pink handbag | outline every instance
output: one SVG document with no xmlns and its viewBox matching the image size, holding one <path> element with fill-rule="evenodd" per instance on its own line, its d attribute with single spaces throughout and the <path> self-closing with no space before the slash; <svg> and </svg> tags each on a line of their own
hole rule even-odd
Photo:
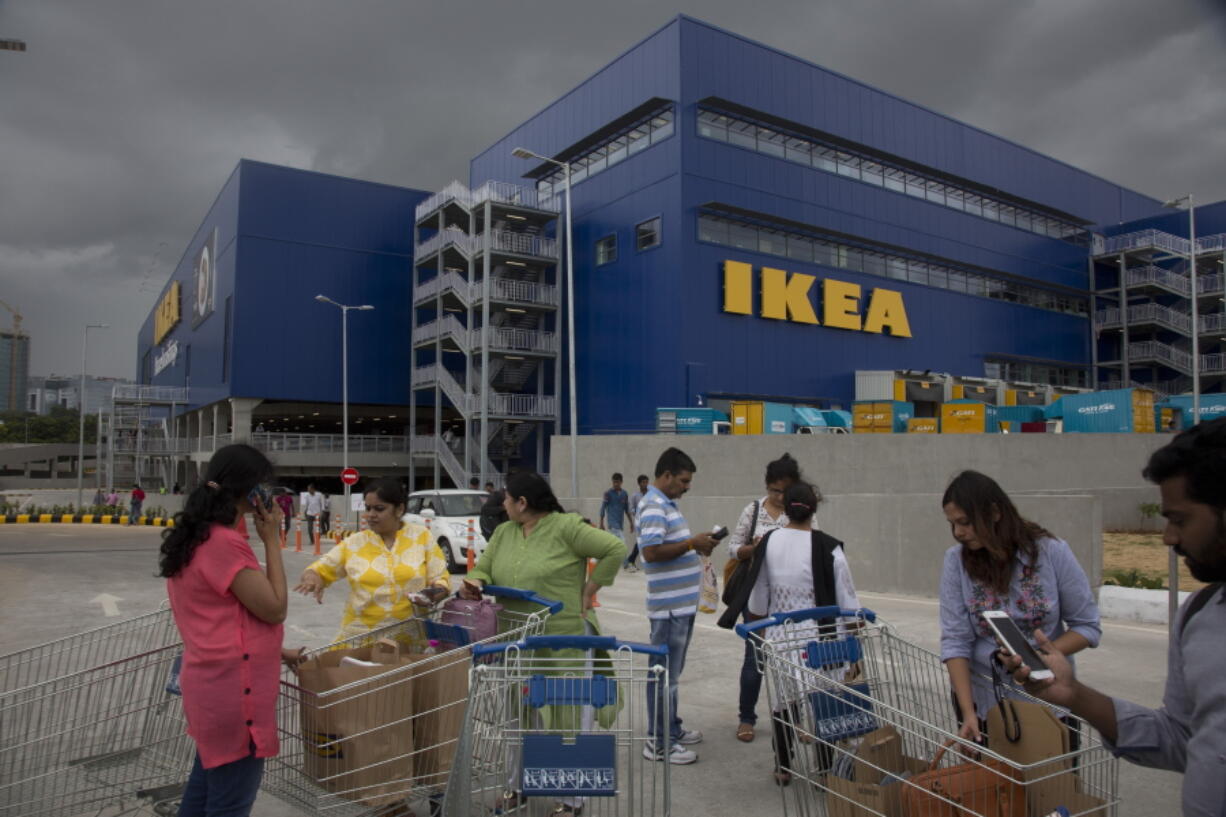
<svg viewBox="0 0 1226 817">
<path fill-rule="evenodd" d="M 443 625 L 451 625 L 444 632 L 454 633 L 457 637 L 440 639 L 442 648 L 448 649 L 487 640 L 495 636 L 498 631 L 498 615 L 504 607 L 487 599 L 475 600 L 462 599 L 457 596 L 450 599 L 444 604 L 439 622 Z"/>
</svg>

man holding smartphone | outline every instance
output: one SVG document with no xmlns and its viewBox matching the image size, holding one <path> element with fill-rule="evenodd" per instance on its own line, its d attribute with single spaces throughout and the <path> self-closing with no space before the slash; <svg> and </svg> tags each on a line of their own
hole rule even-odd
<svg viewBox="0 0 1226 817">
<path fill-rule="evenodd" d="M 1142 475 L 1159 486 L 1166 525 L 1163 542 L 1183 557 L 1194 578 L 1210 584 L 1183 604 L 1172 630 L 1168 650 L 1168 674 L 1162 707 L 1156 710 L 1107 696 L 1076 680 L 1066 659 L 1041 633 L 1035 633 L 1043 660 L 1056 677 L 1045 680 L 1033 680 L 1027 667 L 1016 656 L 1002 656 L 1005 664 L 1032 694 L 1069 709 L 1097 729 L 1112 752 L 1140 765 L 1185 773 L 1182 794 L 1182 812 L 1189 817 L 1219 817 L 1226 813 L 1226 650 L 1222 649 L 1226 623 L 1226 520 L 1226 419 L 1217 419 L 1187 430 L 1152 455 Z"/>
<path fill-rule="evenodd" d="M 689 490 L 696 467 L 691 458 L 677 448 L 669 448 L 660 457 L 655 468 L 655 480 L 642 500 L 638 515 L 638 540 L 647 580 L 647 605 L 651 628 L 651 644 L 669 647 L 668 658 L 652 658 L 653 665 L 662 664 L 668 667 L 671 723 L 663 724 L 663 714 L 654 706 L 658 692 L 650 688 L 647 695 L 649 740 L 643 751 L 644 758 L 682 765 L 694 763 L 699 757 L 686 746 L 702 742 L 702 732 L 684 729 L 678 713 L 678 688 L 693 630 L 699 600 L 702 570 L 699 554 L 709 556 L 718 541 L 711 533 L 691 534 L 686 520 L 675 502 Z"/>
</svg>

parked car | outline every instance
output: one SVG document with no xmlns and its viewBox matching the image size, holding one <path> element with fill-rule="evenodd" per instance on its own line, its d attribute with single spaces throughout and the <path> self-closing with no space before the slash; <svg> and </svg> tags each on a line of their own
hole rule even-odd
<svg viewBox="0 0 1226 817">
<path fill-rule="evenodd" d="M 480 512 L 489 495 L 483 491 L 448 489 L 413 492 L 409 497 L 404 520 L 429 525 L 447 558 L 449 571 L 454 573 L 466 568 L 470 534 L 475 553 L 473 558 L 479 558 L 487 543 L 480 531 Z"/>
</svg>

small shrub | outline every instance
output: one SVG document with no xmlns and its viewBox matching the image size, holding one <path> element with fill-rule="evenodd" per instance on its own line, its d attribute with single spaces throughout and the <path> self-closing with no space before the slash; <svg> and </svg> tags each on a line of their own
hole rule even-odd
<svg viewBox="0 0 1226 817">
<path fill-rule="evenodd" d="M 1107 584 L 1129 588 L 1152 589 L 1158 590 L 1166 588 L 1166 577 L 1151 575 L 1133 568 L 1134 569 L 1109 571 L 1104 578 L 1104 584 Z"/>
<path fill-rule="evenodd" d="M 1161 505 L 1158 503 L 1140 503 L 1137 508 L 1143 519 L 1148 520 L 1156 518 L 1161 514 Z"/>
</svg>

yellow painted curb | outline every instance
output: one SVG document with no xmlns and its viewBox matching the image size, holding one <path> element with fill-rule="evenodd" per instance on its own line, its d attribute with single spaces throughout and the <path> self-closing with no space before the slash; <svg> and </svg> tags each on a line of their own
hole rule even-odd
<svg viewBox="0 0 1226 817">
<path fill-rule="evenodd" d="M 75 519 L 75 515 L 71 514 L 62 514 L 59 521 L 61 523 L 73 523 Z"/>
<path fill-rule="evenodd" d="M 17 514 L 17 523 L 30 523 L 30 514 Z"/>
<path fill-rule="evenodd" d="M 129 517 L 122 514 L 119 518 L 119 525 L 127 525 L 129 521 Z"/>
<path fill-rule="evenodd" d="M 100 516 L 101 524 L 111 524 L 114 515 L 107 514 Z"/>
<path fill-rule="evenodd" d="M 91 514 L 86 514 L 81 517 L 80 524 L 93 524 L 95 515 Z"/>
<path fill-rule="evenodd" d="M 53 515 L 49 514 L 40 514 L 38 520 L 39 523 L 51 523 L 53 520 Z"/>
</svg>

